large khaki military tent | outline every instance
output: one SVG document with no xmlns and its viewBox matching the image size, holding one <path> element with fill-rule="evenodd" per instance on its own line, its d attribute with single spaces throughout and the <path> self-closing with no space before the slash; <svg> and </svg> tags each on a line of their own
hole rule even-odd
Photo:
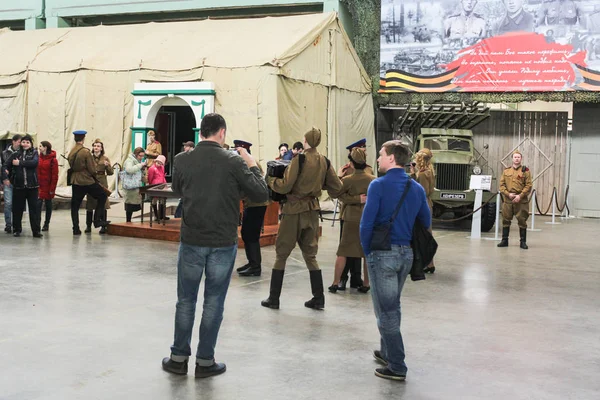
<svg viewBox="0 0 600 400">
<path fill-rule="evenodd" d="M 215 111 L 224 115 L 228 123 L 228 141 L 242 139 L 254 142 L 253 153 L 263 164 L 276 156 L 278 143 L 300 141 L 304 132 L 314 125 L 323 131 L 323 139 L 319 149 L 337 166 L 347 162 L 345 145 L 364 136 L 370 144 L 370 162 L 374 161 L 374 117 L 370 81 L 335 13 L 300 16 L 184 22 L 42 30 L 18 32 L 0 30 L 0 130 L 36 132 L 39 140 L 49 140 L 59 154 L 67 151 L 73 144 L 71 132 L 76 129 L 86 129 L 91 139 L 100 138 L 104 141 L 107 154 L 113 162 L 124 160 L 131 149 L 131 131 L 135 110 L 132 90 L 137 82 L 212 82 L 215 86 Z M 64 184 L 66 171 L 63 167 L 60 184 Z"/>
</svg>

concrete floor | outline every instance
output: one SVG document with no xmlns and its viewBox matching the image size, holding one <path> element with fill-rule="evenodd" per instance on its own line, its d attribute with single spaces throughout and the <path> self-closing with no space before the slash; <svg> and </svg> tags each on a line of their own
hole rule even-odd
<svg viewBox="0 0 600 400">
<path fill-rule="evenodd" d="M 326 310 L 318 313 L 302 305 L 311 296 L 308 275 L 297 249 L 289 261 L 279 312 L 260 307 L 260 300 L 267 296 L 270 273 L 268 267 L 261 278 L 232 279 L 216 355 L 218 360 L 227 363 L 228 371 L 224 375 L 203 380 L 169 375 L 160 369 L 161 358 L 168 355 L 173 333 L 177 244 L 94 235 L 71 237 L 68 211 L 55 212 L 50 231 L 42 241 L 31 238 L 27 223 L 24 238 L 0 235 L 0 353 L 5 364 L 0 375 L 0 400 L 54 399 L 297 399 L 320 398 L 357 399 L 600 399 L 600 254 L 597 249 L 600 233 L 600 220 L 572 220 L 551 227 L 538 217 L 537 224 L 544 231 L 530 233 L 530 251 L 519 250 L 515 226 L 510 248 L 497 250 L 493 241 L 470 241 L 465 231 L 436 230 L 441 249 L 437 258 L 438 272 L 423 282 L 406 284 L 403 296 L 403 325 L 409 371 L 406 383 L 388 382 L 372 375 L 377 365 L 370 356 L 379 339 L 370 297 L 351 291 L 326 296 Z M 338 233 L 326 223 L 319 257 L 328 285 L 331 279 Z M 269 266 L 275 256 L 273 247 L 264 249 L 265 266 Z M 236 267 L 244 263 L 239 253 Z"/>
</svg>

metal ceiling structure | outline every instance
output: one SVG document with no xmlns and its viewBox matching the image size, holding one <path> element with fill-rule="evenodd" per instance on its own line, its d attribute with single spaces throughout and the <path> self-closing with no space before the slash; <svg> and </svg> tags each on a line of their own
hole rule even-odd
<svg viewBox="0 0 600 400">
<path fill-rule="evenodd" d="M 397 117 L 393 122 L 394 132 L 398 134 L 419 134 L 422 128 L 465 129 L 470 129 L 482 122 L 490 116 L 490 108 L 477 102 L 468 104 L 413 104 L 394 106 L 382 106 L 381 110 L 392 110 Z"/>
</svg>

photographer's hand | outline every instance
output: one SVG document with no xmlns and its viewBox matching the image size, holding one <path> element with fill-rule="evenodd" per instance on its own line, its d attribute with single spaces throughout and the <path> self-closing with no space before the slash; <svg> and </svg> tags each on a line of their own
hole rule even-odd
<svg viewBox="0 0 600 400">
<path fill-rule="evenodd" d="M 246 149 L 242 147 L 239 147 L 235 149 L 237 150 L 239 154 L 246 163 L 249 168 L 258 166 L 255 160 L 252 155 L 249 154 Z"/>
</svg>

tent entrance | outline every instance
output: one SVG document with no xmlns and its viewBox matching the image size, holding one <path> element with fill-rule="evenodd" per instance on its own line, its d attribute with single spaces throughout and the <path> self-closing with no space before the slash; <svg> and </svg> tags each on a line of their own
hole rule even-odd
<svg viewBox="0 0 600 400">
<path fill-rule="evenodd" d="M 175 156 L 182 151 L 182 143 L 189 141 L 195 142 L 195 134 L 196 122 L 194 112 L 190 106 L 162 106 L 158 112 L 154 124 L 159 142 L 161 143 L 163 152 L 167 159 L 167 163 L 165 169 L 168 177 L 170 178 L 172 174 L 173 162 Z"/>
</svg>

